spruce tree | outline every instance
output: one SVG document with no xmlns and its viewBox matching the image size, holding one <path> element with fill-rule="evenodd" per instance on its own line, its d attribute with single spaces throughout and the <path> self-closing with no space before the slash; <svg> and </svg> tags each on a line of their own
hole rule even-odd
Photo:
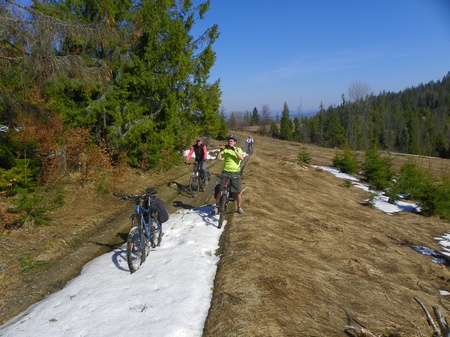
<svg viewBox="0 0 450 337">
<path fill-rule="evenodd" d="M 260 123 L 260 117 L 258 111 L 256 107 L 254 107 L 250 118 L 250 125 L 254 126 L 255 125 L 259 125 Z"/>
<path fill-rule="evenodd" d="M 290 115 L 289 109 L 287 104 L 285 101 L 283 108 L 282 115 L 280 121 L 280 136 L 282 139 L 291 140 L 293 135 L 293 124 L 291 120 L 289 115 Z"/>
</svg>

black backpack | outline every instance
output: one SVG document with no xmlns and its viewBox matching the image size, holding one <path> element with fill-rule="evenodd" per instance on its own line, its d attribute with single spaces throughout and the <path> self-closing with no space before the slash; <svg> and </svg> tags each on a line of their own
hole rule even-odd
<svg viewBox="0 0 450 337">
<path fill-rule="evenodd" d="M 153 199 L 152 197 L 151 208 L 156 210 L 158 215 L 158 219 L 157 219 L 161 224 L 167 221 L 168 221 L 169 217 L 170 217 L 169 213 L 165 204 L 162 200 L 157 197 L 154 197 Z"/>
</svg>

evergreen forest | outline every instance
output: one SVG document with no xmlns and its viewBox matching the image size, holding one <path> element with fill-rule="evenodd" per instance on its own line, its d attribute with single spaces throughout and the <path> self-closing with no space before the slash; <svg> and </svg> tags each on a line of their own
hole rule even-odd
<svg viewBox="0 0 450 337">
<path fill-rule="evenodd" d="M 62 162 L 68 167 L 90 167 L 103 164 L 115 165 L 120 162 L 143 169 L 167 167 L 179 161 L 179 150 L 184 149 L 197 135 L 219 137 L 227 133 L 225 117 L 218 112 L 221 101 L 220 80 L 210 83 L 209 74 L 216 58 L 212 46 L 219 35 L 217 24 L 195 36 L 192 32 L 196 23 L 202 20 L 209 7 L 209 0 L 194 6 L 191 0 L 54 0 L 34 1 L 27 5 L 10 0 L 0 0 L 0 122 L 2 126 L 0 152 L 0 168 L 4 170 L 26 165 L 42 180 L 47 179 Z"/>
<path fill-rule="evenodd" d="M 375 144 L 380 150 L 446 158 L 450 158 L 450 72 L 441 80 L 412 87 L 396 93 L 390 92 L 383 92 L 376 96 L 368 93 L 368 87 L 363 83 L 357 82 L 350 86 L 348 100 L 343 94 L 341 104 L 337 106 L 331 106 L 326 109 L 321 105 L 317 114 L 310 118 L 301 116 L 291 119 L 289 108 L 285 102 L 280 122 L 269 129 L 275 136 L 306 143 L 312 143 L 323 147 L 342 148 L 347 148 L 366 151 Z M 248 120 L 254 120 L 255 110 Z"/>
</svg>

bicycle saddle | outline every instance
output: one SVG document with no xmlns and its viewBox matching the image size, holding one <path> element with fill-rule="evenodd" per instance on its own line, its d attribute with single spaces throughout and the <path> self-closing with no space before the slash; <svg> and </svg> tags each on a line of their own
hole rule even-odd
<svg viewBox="0 0 450 337">
<path fill-rule="evenodd" d="M 153 195 L 157 194 L 157 191 L 153 188 L 148 188 L 147 187 L 146 192 L 148 195 Z"/>
</svg>

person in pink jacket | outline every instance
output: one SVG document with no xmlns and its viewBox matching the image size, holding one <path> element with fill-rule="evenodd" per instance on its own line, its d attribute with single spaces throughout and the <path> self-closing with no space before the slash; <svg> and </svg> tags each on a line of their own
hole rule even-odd
<svg viewBox="0 0 450 337">
<path fill-rule="evenodd" d="M 195 144 L 191 147 L 189 152 L 185 160 L 186 165 L 191 158 L 194 153 L 195 155 L 195 163 L 194 161 L 195 169 L 204 174 L 203 175 L 205 180 L 205 185 L 207 185 L 210 177 L 210 173 L 207 169 L 207 164 L 208 154 L 206 145 L 203 142 L 201 138 L 197 138 Z"/>
</svg>

